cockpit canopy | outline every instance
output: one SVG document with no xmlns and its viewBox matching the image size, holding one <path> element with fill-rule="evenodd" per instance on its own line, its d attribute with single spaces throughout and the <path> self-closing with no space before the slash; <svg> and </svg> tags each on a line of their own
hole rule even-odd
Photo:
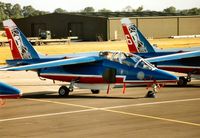
<svg viewBox="0 0 200 138">
<path fill-rule="evenodd" d="M 154 70 L 155 68 L 154 66 L 142 58 L 134 54 L 130 53 L 119 52 L 105 51 L 101 51 L 100 53 L 99 51 L 99 56 L 107 59 L 112 61 L 119 62 L 121 64 L 122 64 L 135 67 L 135 68 L 139 68 L 149 70 Z"/>
</svg>

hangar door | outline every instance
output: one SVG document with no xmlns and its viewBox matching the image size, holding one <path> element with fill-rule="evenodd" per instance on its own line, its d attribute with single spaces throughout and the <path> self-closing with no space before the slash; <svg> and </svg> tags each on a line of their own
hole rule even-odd
<svg viewBox="0 0 200 138">
<path fill-rule="evenodd" d="M 77 39 L 82 39 L 83 37 L 83 23 L 78 22 L 74 22 L 72 23 L 68 23 L 68 36 L 73 36 L 71 37 L 76 36 L 79 38 Z"/>
<path fill-rule="evenodd" d="M 31 24 L 31 36 L 35 37 L 39 37 L 40 32 L 46 30 L 46 28 L 47 28 L 45 23 L 35 23 Z"/>
</svg>

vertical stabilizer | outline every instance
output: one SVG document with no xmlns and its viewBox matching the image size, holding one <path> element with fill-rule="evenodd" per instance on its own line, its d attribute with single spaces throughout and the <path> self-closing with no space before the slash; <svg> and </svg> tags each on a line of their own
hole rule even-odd
<svg viewBox="0 0 200 138">
<path fill-rule="evenodd" d="M 3 23 L 7 37 L 9 41 L 11 52 L 14 60 L 15 59 L 35 59 L 39 58 L 39 56 L 31 44 L 24 35 L 19 29 L 14 22 L 10 19 L 3 21 Z"/>
<path fill-rule="evenodd" d="M 140 53 L 155 52 L 154 48 L 151 45 L 148 41 L 137 28 L 135 25 L 131 23 L 131 22 L 128 18 L 124 18 L 122 19 L 121 20 L 122 26 L 124 33 L 129 49 L 130 52 L 133 53 Z"/>
</svg>

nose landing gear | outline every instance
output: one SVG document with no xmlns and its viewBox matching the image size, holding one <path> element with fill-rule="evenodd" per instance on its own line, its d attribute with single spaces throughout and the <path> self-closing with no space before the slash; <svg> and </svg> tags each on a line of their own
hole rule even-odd
<svg viewBox="0 0 200 138">
<path fill-rule="evenodd" d="M 159 91 L 157 89 L 159 85 L 158 86 L 155 82 L 154 84 L 152 84 L 151 88 L 152 86 L 152 90 L 149 90 L 146 95 L 145 97 L 148 98 L 156 98 L 156 93 Z"/>
</svg>

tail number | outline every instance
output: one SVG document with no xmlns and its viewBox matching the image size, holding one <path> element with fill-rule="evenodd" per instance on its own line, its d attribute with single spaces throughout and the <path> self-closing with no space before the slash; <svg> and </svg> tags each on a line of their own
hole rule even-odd
<svg viewBox="0 0 200 138">
<path fill-rule="evenodd" d="M 129 35 L 125 35 L 126 39 L 128 45 L 133 45 L 133 43 L 130 36 Z"/>
<path fill-rule="evenodd" d="M 9 40 L 11 51 L 13 50 L 13 44 L 12 39 L 9 39 Z"/>
</svg>

